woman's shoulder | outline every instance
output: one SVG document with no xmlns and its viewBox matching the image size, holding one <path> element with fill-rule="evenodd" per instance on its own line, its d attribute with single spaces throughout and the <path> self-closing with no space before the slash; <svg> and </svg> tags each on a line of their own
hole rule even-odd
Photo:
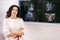
<svg viewBox="0 0 60 40">
<path fill-rule="evenodd" d="M 10 18 L 4 18 L 3 22 L 7 22 L 9 19 Z"/>
<path fill-rule="evenodd" d="M 22 23 L 24 21 L 23 18 L 19 18 L 19 19 Z"/>
<path fill-rule="evenodd" d="M 10 18 L 6 18 L 3 20 L 8 20 Z"/>
<path fill-rule="evenodd" d="M 18 19 L 22 20 L 24 19 L 20 18 Z"/>
</svg>

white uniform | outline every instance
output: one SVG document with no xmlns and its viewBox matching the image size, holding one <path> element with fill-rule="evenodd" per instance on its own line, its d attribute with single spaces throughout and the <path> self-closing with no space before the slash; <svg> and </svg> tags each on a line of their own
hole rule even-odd
<svg viewBox="0 0 60 40">
<path fill-rule="evenodd" d="M 6 18 L 3 23 L 3 28 L 4 32 L 5 40 L 17 40 L 17 38 L 9 37 L 6 36 L 9 34 L 9 29 L 17 31 L 21 28 L 19 27 L 24 27 L 24 23 L 22 19 L 22 18 L 13 19 L 9 18 Z M 24 39 L 22 38 L 20 38 L 20 40 Z M 23 31 L 24 31 L 24 30 L 23 29 Z"/>
</svg>

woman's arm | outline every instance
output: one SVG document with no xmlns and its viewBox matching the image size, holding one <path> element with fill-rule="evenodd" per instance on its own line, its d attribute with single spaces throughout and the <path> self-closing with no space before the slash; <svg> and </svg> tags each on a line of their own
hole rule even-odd
<svg viewBox="0 0 60 40">
<path fill-rule="evenodd" d="M 24 35 L 24 27 L 25 27 L 23 19 L 19 20 L 21 21 L 20 28 L 18 34 L 18 35 L 22 35 L 20 36 Z"/>
<path fill-rule="evenodd" d="M 17 37 L 15 36 L 19 33 L 17 31 L 9 30 L 9 34 L 6 36 L 11 37 Z"/>
<path fill-rule="evenodd" d="M 3 24 L 3 32 L 5 37 L 7 37 L 7 36 L 9 33 L 9 29 L 7 23 L 7 19 L 4 19 Z"/>
<path fill-rule="evenodd" d="M 18 34 L 23 35 L 24 35 L 24 28 L 22 26 L 19 30 Z"/>
<path fill-rule="evenodd" d="M 9 20 L 5 19 L 4 18 L 3 24 L 3 28 L 4 36 L 7 37 L 12 37 L 16 35 L 18 33 L 12 30 L 10 30 L 10 28 L 8 26 L 8 22 L 7 21 Z"/>
</svg>

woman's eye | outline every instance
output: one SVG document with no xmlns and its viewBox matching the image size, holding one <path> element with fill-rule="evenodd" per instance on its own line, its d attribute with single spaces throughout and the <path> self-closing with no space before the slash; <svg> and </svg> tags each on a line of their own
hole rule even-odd
<svg viewBox="0 0 60 40">
<path fill-rule="evenodd" d="M 16 11 L 18 11 L 17 9 Z"/>
</svg>

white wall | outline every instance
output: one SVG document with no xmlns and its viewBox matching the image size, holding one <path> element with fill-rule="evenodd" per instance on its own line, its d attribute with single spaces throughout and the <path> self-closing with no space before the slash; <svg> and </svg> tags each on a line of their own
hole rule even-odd
<svg viewBox="0 0 60 40">
<path fill-rule="evenodd" d="M 60 40 L 60 24 L 54 23 L 44 23 L 32 22 L 26 22 L 27 27 L 25 27 L 26 29 L 26 35 L 25 33 L 26 37 L 25 39 L 28 40 Z"/>
</svg>

